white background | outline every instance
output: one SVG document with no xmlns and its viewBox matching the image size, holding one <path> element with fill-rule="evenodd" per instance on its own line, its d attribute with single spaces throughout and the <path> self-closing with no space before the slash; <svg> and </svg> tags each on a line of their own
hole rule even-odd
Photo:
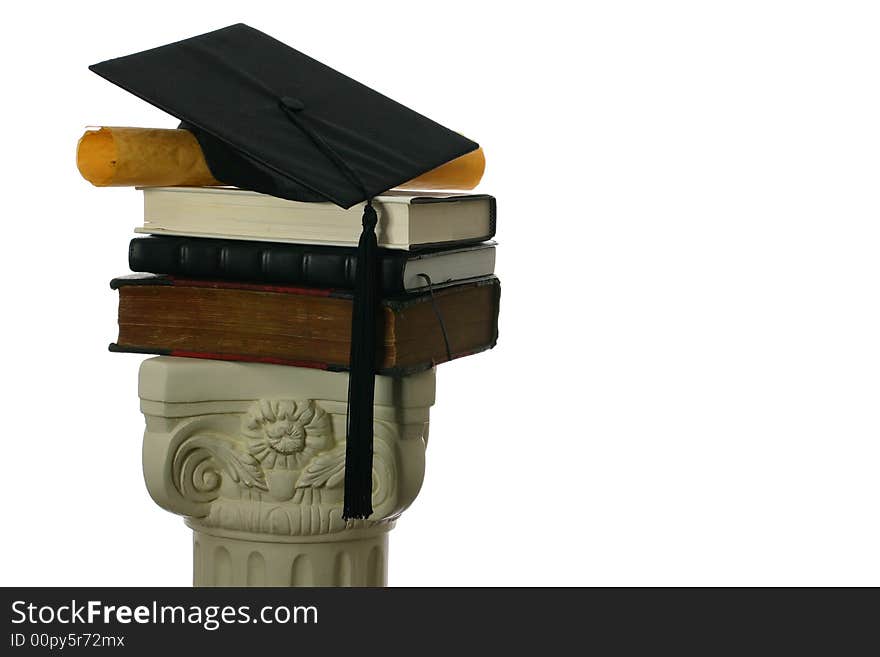
<svg viewBox="0 0 880 657">
<path fill-rule="evenodd" d="M 424 490 L 391 534 L 390 585 L 880 585 L 878 490 L 880 363 L 880 49 L 878 9 L 869 2 L 399 2 L 237 2 L 7 3 L 2 26 L 2 344 L 2 436 L 0 585 L 188 585 L 191 575 L 191 538 L 181 519 L 155 507 L 142 483 L 136 373 L 141 357 L 106 352 L 115 335 L 116 298 L 107 281 L 127 271 L 126 246 L 141 215 L 141 196 L 131 189 L 94 189 L 79 177 L 73 163 L 75 142 L 87 124 L 174 127 L 177 121 L 88 72 L 88 64 L 245 21 L 482 143 L 489 161 L 481 190 L 499 197 L 498 270 L 503 284 L 500 338 L 497 350 L 440 367 Z"/>
</svg>

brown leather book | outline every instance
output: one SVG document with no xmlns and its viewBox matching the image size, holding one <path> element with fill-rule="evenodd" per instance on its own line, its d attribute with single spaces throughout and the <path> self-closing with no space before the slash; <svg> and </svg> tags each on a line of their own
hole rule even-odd
<svg viewBox="0 0 880 657">
<path fill-rule="evenodd" d="M 172 277 L 135 275 L 113 279 L 110 286 L 119 291 L 119 338 L 109 348 L 114 351 L 272 363 L 337 370 L 347 370 L 350 348 L 352 300 L 351 293 L 339 290 L 182 279 Z M 494 276 L 434 290 L 433 301 L 429 293 L 384 299 L 379 317 L 378 373 L 401 375 L 425 369 L 442 362 L 492 348 L 496 343 L 500 285 Z"/>
</svg>

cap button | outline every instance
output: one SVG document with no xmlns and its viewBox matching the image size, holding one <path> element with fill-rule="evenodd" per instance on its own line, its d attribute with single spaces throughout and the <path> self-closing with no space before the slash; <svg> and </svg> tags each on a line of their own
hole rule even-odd
<svg viewBox="0 0 880 657">
<path fill-rule="evenodd" d="M 283 96 L 280 100 L 281 104 L 288 109 L 297 112 L 303 110 L 305 107 L 304 103 L 299 99 L 288 96 Z"/>
</svg>

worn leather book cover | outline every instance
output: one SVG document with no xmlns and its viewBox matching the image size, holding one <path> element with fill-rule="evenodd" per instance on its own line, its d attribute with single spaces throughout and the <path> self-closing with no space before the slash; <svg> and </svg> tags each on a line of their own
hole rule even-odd
<svg viewBox="0 0 880 657">
<path fill-rule="evenodd" d="M 119 337 L 109 348 L 116 351 L 281 364 L 335 370 L 348 370 L 351 335 L 352 294 L 344 290 L 187 279 L 165 276 L 139 275 L 115 278 L 110 285 L 119 292 Z M 497 341 L 500 282 L 493 276 L 424 293 L 384 298 L 377 319 L 377 374 L 402 375 L 427 369 L 437 364 L 492 348 Z"/>
</svg>

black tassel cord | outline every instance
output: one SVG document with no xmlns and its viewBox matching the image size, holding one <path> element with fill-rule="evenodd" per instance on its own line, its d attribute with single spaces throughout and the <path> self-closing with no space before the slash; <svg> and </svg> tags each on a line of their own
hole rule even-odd
<svg viewBox="0 0 880 657">
<path fill-rule="evenodd" d="M 377 237 L 375 231 L 378 215 L 369 200 L 364 209 L 362 230 L 357 251 L 356 278 L 353 302 L 348 400 L 345 482 L 343 518 L 367 518 L 372 512 L 373 407 L 375 385 L 376 335 L 376 314 L 378 299 Z"/>
<path fill-rule="evenodd" d="M 343 514 L 343 519 L 364 519 L 372 514 L 373 409 L 375 384 L 376 342 L 376 315 L 378 300 L 378 245 L 375 231 L 378 218 L 362 180 L 323 138 L 320 133 L 309 125 L 303 116 L 304 104 L 296 98 L 284 97 L 278 102 L 288 118 L 311 139 L 316 146 L 335 166 L 344 177 L 362 192 L 367 199 L 362 218 L 362 232 L 358 243 L 351 329 L 351 349 L 350 353 Z"/>
<path fill-rule="evenodd" d="M 448 361 L 453 360 L 448 335 L 443 318 L 434 295 L 434 286 L 431 277 L 423 272 L 416 275 L 425 280 L 430 297 L 431 304 L 440 329 L 441 333 L 443 339 Z"/>
</svg>

